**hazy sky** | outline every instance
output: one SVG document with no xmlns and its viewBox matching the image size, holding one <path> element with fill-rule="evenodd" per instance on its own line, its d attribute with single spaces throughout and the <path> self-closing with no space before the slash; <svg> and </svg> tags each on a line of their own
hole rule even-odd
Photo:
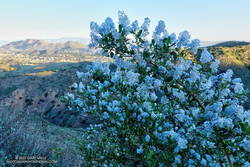
<svg viewBox="0 0 250 167">
<path fill-rule="evenodd" d="M 12 40 L 30 38 L 46 38 L 75 37 L 89 37 L 89 25 L 90 21 L 96 21 L 100 23 L 105 17 L 109 16 L 117 20 L 117 14 L 118 10 L 124 10 L 131 20 L 137 19 L 142 23 L 144 17 L 149 17 L 152 21 L 153 26 L 161 19 L 165 21 L 169 32 L 174 32 L 178 33 L 184 30 L 188 30 L 194 38 L 198 38 L 202 40 L 216 41 L 227 40 L 245 40 L 250 41 L 250 0 L 0 0 L 0 40 Z"/>
</svg>

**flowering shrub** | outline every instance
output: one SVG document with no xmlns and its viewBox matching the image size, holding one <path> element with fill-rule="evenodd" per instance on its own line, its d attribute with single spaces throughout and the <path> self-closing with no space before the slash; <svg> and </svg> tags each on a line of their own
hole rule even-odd
<svg viewBox="0 0 250 167">
<path fill-rule="evenodd" d="M 70 102 L 71 111 L 90 112 L 99 118 L 100 124 L 91 126 L 88 130 L 89 135 L 85 142 L 89 142 L 83 147 L 87 165 L 92 166 L 181 166 L 241 166 L 250 167 L 250 111 L 245 111 L 242 105 L 246 99 L 246 92 L 240 78 L 232 79 L 233 71 L 229 69 L 225 73 L 218 72 L 219 62 L 205 49 L 198 55 L 199 39 L 190 40 L 190 36 L 187 31 L 181 32 L 177 38 L 175 34 L 168 34 L 164 21 L 159 21 L 151 38 L 148 37 L 150 20 L 146 18 L 140 27 L 137 20 L 131 23 L 125 13 L 119 11 L 119 23 L 117 29 L 111 18 L 107 18 L 101 25 L 91 22 L 91 47 L 99 48 L 103 55 L 113 58 L 113 62 L 105 63 L 97 62 L 92 65 L 87 73 L 77 72 L 80 82 L 74 84 L 76 95 L 70 94 L 64 97 Z"/>
</svg>

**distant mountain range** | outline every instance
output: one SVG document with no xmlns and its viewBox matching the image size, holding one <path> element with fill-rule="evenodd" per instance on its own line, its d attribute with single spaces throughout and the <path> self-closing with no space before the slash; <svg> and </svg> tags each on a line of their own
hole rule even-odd
<svg viewBox="0 0 250 167">
<path fill-rule="evenodd" d="M 76 38 L 70 37 L 70 38 L 48 39 L 44 40 L 34 39 L 29 39 L 16 41 L 12 42 L 4 41 L 0 41 L 0 50 L 10 52 L 25 54 L 34 55 L 48 55 L 55 54 L 76 53 L 83 54 L 91 52 L 89 48 L 88 50 L 87 44 L 89 43 L 89 39 L 87 38 Z M 250 42 L 240 41 L 222 41 L 224 42 L 218 41 L 201 41 L 201 47 L 229 47 L 242 46 L 250 44 Z"/>
<path fill-rule="evenodd" d="M 224 41 L 226 42 L 217 43 L 210 46 L 213 47 L 231 47 L 240 46 L 249 45 L 250 43 L 250 42 L 242 41 Z"/>
<path fill-rule="evenodd" d="M 11 41 L 0 41 L 0 48 L 3 44 L 4 45 L 10 42 Z"/>
<path fill-rule="evenodd" d="M 250 44 L 250 42 L 244 41 L 201 41 L 200 46 L 203 47 L 231 47 L 238 46 L 242 46 Z"/>
<path fill-rule="evenodd" d="M 56 38 L 52 39 L 54 38 L 48 39 L 38 39 L 44 41 L 51 43 L 64 43 L 69 41 L 83 43 L 81 44 L 89 45 L 87 44 L 91 41 L 90 40 L 89 38 L 71 37 L 65 37 L 61 38 Z M 21 41 L 22 39 L 18 40 L 0 40 L 0 47 L 8 43 L 16 41 Z"/>
<path fill-rule="evenodd" d="M 77 42 L 73 41 L 69 41 L 62 43 L 56 43 L 48 42 L 45 40 L 30 39 L 26 39 L 26 40 L 15 41 L 1 46 L 0 48 L 1 50 L 11 52 L 24 54 L 35 55 L 48 55 L 52 54 L 69 53 L 86 53 L 88 52 L 88 48 L 87 45 Z"/>
</svg>

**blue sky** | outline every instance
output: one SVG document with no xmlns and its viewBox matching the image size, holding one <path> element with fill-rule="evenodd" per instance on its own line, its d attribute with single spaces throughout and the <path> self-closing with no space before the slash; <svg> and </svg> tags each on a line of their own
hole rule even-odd
<svg viewBox="0 0 250 167">
<path fill-rule="evenodd" d="M 30 38 L 44 38 L 77 37 L 89 37 L 89 25 L 90 21 L 96 21 L 99 23 L 109 16 L 117 20 L 117 14 L 118 10 L 124 10 L 131 20 L 138 19 L 141 24 L 144 17 L 149 17 L 152 21 L 151 27 L 157 24 L 158 20 L 165 20 L 168 31 L 178 33 L 184 30 L 188 30 L 191 34 L 193 38 L 198 38 L 202 40 L 212 41 L 233 40 L 245 40 L 250 41 L 250 0 L 121 0 L 35 0 L 0 0 L 0 40 L 12 40 Z"/>
</svg>

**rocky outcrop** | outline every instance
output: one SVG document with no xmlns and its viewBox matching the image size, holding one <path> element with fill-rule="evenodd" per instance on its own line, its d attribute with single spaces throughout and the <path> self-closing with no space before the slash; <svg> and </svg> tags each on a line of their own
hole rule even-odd
<svg viewBox="0 0 250 167">
<path fill-rule="evenodd" d="M 60 99 L 61 92 L 57 89 L 50 89 L 46 90 L 39 95 L 36 94 L 39 92 L 31 92 L 30 89 L 20 88 L 12 92 L 11 96 L 3 100 L 4 105 L 14 110 L 16 110 L 35 113 L 41 116 L 49 121 L 53 123 L 61 126 L 74 127 L 85 127 L 89 125 L 89 124 L 93 122 L 93 118 L 85 114 L 84 116 L 83 114 L 77 115 L 67 110 L 66 104 L 64 104 Z"/>
<path fill-rule="evenodd" d="M 31 75 L 20 75 L 0 78 L 0 103 L 6 106 L 12 110 L 30 112 L 35 113 L 39 115 L 50 122 L 60 126 L 73 127 L 86 127 L 90 124 L 94 122 L 94 118 L 86 114 L 77 114 L 73 112 L 67 110 L 67 104 L 61 101 L 61 96 L 63 96 L 65 92 L 70 92 L 69 87 L 76 79 L 75 71 L 83 71 L 86 65 L 87 64 L 83 63 L 78 66 L 68 64 L 66 65 L 70 65 L 70 68 L 56 72 L 50 75 L 41 76 Z"/>
</svg>

